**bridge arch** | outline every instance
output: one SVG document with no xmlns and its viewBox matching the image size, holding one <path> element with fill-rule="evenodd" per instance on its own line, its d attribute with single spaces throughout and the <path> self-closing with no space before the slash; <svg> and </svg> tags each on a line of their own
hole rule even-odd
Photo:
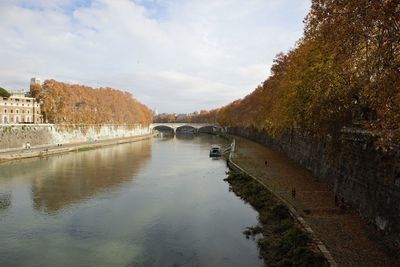
<svg viewBox="0 0 400 267">
<path fill-rule="evenodd" d="M 198 130 L 199 133 L 216 133 L 221 131 L 221 127 L 219 127 L 215 125 L 207 125 L 200 127 Z"/>
<path fill-rule="evenodd" d="M 213 133 L 222 132 L 223 128 L 217 124 L 207 123 L 170 123 L 167 122 L 163 123 L 154 123 L 150 124 L 150 129 L 153 130 L 163 132 L 169 132 L 174 133 L 178 132 L 197 133 L 199 132 L 199 129 L 201 129 L 200 133 L 201 132 L 209 133 Z"/>
<path fill-rule="evenodd" d="M 197 133 L 197 128 L 193 126 L 189 125 L 184 125 L 177 127 L 175 131 L 177 133 L 191 133 L 189 134 Z"/>
<path fill-rule="evenodd" d="M 174 133 L 175 129 L 172 127 L 165 125 L 158 125 L 154 127 L 153 126 L 153 130 L 161 132 Z"/>
</svg>

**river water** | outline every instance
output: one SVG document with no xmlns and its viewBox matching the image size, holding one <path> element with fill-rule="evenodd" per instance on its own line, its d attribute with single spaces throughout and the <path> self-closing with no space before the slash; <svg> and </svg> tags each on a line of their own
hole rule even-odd
<svg viewBox="0 0 400 267">
<path fill-rule="evenodd" d="M 0 266 L 262 266 L 255 242 L 246 239 L 242 232 L 246 227 L 257 223 L 257 213 L 230 191 L 227 183 L 222 180 L 226 177 L 226 163 L 222 160 L 213 160 L 208 157 L 210 144 L 225 142 L 217 136 L 199 135 L 185 137 L 159 138 L 87 151 L 19 161 L 0 165 Z"/>
</svg>

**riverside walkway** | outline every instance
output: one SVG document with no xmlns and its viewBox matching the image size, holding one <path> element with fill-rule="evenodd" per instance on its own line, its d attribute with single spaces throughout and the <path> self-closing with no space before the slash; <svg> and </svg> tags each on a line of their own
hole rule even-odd
<svg viewBox="0 0 400 267">
<path fill-rule="evenodd" d="M 343 210 L 336 206 L 334 194 L 328 186 L 321 182 L 306 170 L 300 167 L 281 153 L 246 139 L 235 137 L 237 146 L 234 159 L 240 166 L 259 179 L 280 197 L 290 203 L 312 228 L 317 236 L 326 246 L 339 266 L 400 266 L 400 262 L 384 253 L 385 247 L 385 241 L 375 229 L 367 224 L 355 211 Z M 292 196 L 292 188 L 296 189 L 295 199 Z M 266 166 L 265 161 L 269 162 Z"/>
<path fill-rule="evenodd" d="M 47 145 L 37 146 L 27 149 L 20 148 L 0 150 L 0 163 L 3 162 L 12 160 L 28 158 L 46 156 L 56 154 L 78 151 L 82 149 L 89 149 L 106 146 L 126 143 L 138 141 L 150 138 L 153 134 L 145 134 L 147 135 L 142 135 L 127 137 L 108 139 L 86 142 L 72 143 L 59 145 L 55 144 Z"/>
</svg>

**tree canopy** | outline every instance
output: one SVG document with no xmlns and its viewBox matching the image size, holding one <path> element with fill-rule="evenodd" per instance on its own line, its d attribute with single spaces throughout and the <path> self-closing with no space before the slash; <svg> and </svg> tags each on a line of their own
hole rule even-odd
<svg viewBox="0 0 400 267">
<path fill-rule="evenodd" d="M 44 114 L 45 119 L 52 123 L 90 124 L 138 124 L 147 125 L 151 123 L 152 115 L 151 110 L 133 98 L 131 94 L 127 92 L 123 92 L 109 87 L 95 89 L 90 87 L 81 85 L 64 83 L 53 80 L 46 80 L 43 85 L 36 85 L 31 86 L 31 93 L 37 100 L 42 102 L 41 109 Z"/>
<path fill-rule="evenodd" d="M 157 115 L 153 117 L 153 121 L 157 123 L 211 123 L 216 123 L 217 121 L 217 114 L 218 110 L 217 109 L 209 111 L 203 110 L 199 111 L 201 112 L 196 112 L 188 114 L 169 114 L 165 113 Z"/>
<path fill-rule="evenodd" d="M 1 87 L 0 88 L 0 97 L 5 97 L 7 98 L 11 96 L 11 94 L 5 89 Z"/>
<path fill-rule="evenodd" d="M 278 134 L 285 129 L 294 128 L 315 135 L 326 135 L 337 136 L 344 127 L 361 127 L 379 135 L 378 146 L 386 151 L 400 146 L 400 3 L 395 0 L 376 1 L 372 0 L 341 1 L 337 0 L 313 0 L 310 10 L 305 20 L 304 36 L 297 42 L 295 47 L 286 53 L 281 53 L 276 56 L 271 71 L 271 76 L 250 94 L 219 109 L 217 113 L 217 120 L 222 126 L 251 127 L 268 131 L 272 134 Z"/>
</svg>

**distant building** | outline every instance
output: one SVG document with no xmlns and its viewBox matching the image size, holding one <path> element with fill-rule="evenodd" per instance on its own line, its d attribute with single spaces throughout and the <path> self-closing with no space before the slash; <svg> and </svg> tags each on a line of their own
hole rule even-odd
<svg viewBox="0 0 400 267">
<path fill-rule="evenodd" d="M 0 97 L 0 114 L 1 124 L 9 124 L 32 123 L 43 123 L 43 118 L 40 109 L 40 105 L 35 98 L 30 97 L 29 93 L 22 90 L 20 91 L 10 92 L 12 96 L 8 97 Z"/>
<path fill-rule="evenodd" d="M 42 85 L 43 82 L 42 81 L 40 78 L 33 77 L 32 79 L 31 77 L 30 84 L 31 86 L 37 84 Z"/>
</svg>

